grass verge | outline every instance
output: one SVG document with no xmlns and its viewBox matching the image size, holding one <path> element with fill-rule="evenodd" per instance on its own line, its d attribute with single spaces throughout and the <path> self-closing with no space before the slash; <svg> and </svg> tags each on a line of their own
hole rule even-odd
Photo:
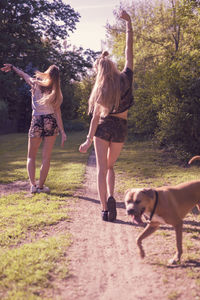
<svg viewBox="0 0 200 300">
<path fill-rule="evenodd" d="M 77 132 L 68 136 L 68 139 L 63 149 L 60 148 L 60 141 L 58 137 L 52 154 L 51 167 L 46 183 L 51 188 L 51 195 L 42 194 L 30 195 L 27 191 L 3 195 L 0 199 L 0 259 L 1 263 L 0 268 L 0 299 L 14 300 L 21 299 L 52 299 L 51 291 L 56 288 L 54 278 L 58 280 L 69 276 L 68 264 L 67 249 L 71 241 L 71 237 L 69 232 L 63 235 L 63 231 L 55 230 L 56 223 L 66 223 L 70 221 L 70 209 L 71 203 L 76 200 L 73 196 L 76 189 L 79 188 L 82 182 L 88 155 L 80 155 L 78 149 L 80 142 L 84 136 L 83 132 Z M 1 156 L 0 183 L 5 184 L 15 181 L 27 181 L 26 163 L 27 143 L 27 134 L 0 135 Z M 41 161 L 41 148 L 38 153 L 36 177 L 39 177 L 39 168 Z"/>
</svg>

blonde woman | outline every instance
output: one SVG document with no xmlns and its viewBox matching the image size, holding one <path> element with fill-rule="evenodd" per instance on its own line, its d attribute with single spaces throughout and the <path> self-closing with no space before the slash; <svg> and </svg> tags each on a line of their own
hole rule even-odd
<svg viewBox="0 0 200 300">
<path fill-rule="evenodd" d="M 28 136 L 27 172 L 28 172 L 30 183 L 30 193 L 49 193 L 50 189 L 46 186 L 44 184 L 47 177 L 50 166 L 51 153 L 57 136 L 61 131 L 61 146 L 63 147 L 66 137 L 63 127 L 60 106 L 63 100 L 62 93 L 60 87 L 60 81 L 59 68 L 52 64 L 44 73 L 37 71 L 34 78 L 31 77 L 11 64 L 4 64 L 4 67 L 0 69 L 5 72 L 13 71 L 21 77 L 31 86 L 32 96 L 32 118 Z M 35 171 L 36 167 L 36 159 L 37 151 L 43 139 L 42 158 L 42 164 L 40 170 L 40 176 L 38 185 L 36 185 Z"/>
<path fill-rule="evenodd" d="M 121 18 L 126 21 L 126 38 L 125 61 L 125 66 L 123 71 L 119 72 L 113 62 L 108 57 L 108 52 L 103 52 L 101 56 L 97 59 L 94 66 L 97 72 L 95 84 L 89 99 L 89 112 L 93 115 L 86 141 L 78 148 L 80 152 L 85 153 L 91 145 L 93 140 L 95 149 L 97 166 L 97 187 L 102 209 L 102 220 L 107 221 L 114 221 L 117 215 L 116 204 L 114 197 L 115 178 L 114 165 L 119 156 L 125 141 L 127 134 L 127 120 L 128 110 L 133 104 L 132 88 L 133 72 L 133 36 L 131 18 L 125 10 L 120 13 Z"/>
</svg>

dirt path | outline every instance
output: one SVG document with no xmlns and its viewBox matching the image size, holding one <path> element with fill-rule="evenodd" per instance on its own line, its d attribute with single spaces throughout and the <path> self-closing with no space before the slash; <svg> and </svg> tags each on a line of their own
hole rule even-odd
<svg viewBox="0 0 200 300">
<path fill-rule="evenodd" d="M 77 200 L 72 207 L 72 219 L 70 223 L 67 221 L 62 222 L 51 228 L 51 234 L 63 233 L 70 230 L 73 237 L 73 242 L 68 252 L 67 260 L 70 258 L 69 266 L 70 270 L 70 274 L 69 278 L 57 281 L 55 278 L 55 284 L 56 288 L 52 291 L 51 298 L 57 300 L 135 300 L 200 300 L 200 283 L 197 283 L 188 273 L 192 270 L 198 274 L 200 267 L 200 260 L 186 261 L 177 267 L 171 268 L 167 268 L 167 261 L 173 256 L 175 249 L 175 239 L 174 230 L 168 226 L 163 226 L 157 233 L 153 235 L 144 242 L 144 247 L 146 251 L 146 256 L 144 260 L 140 259 L 135 241 L 136 237 L 143 228 L 133 225 L 126 215 L 122 195 L 116 195 L 118 216 L 116 222 L 103 222 L 100 215 L 101 209 L 96 190 L 96 167 L 94 151 L 90 156 L 86 170 L 86 174 L 84 186 L 77 194 Z M 1 195 L 11 192 L 17 192 L 19 189 L 28 191 L 29 187 L 28 183 L 18 182 L 7 185 L 0 185 Z M 187 220 L 185 224 L 185 230 L 191 230 L 199 231 L 197 223 L 197 229 L 189 227 L 190 221 Z"/>
<path fill-rule="evenodd" d="M 70 230 L 73 235 L 73 244 L 70 249 L 69 256 L 71 259 L 71 275 L 67 282 L 67 286 L 62 289 L 61 299 L 70 300 L 110 300 L 117 299 L 115 300 L 179 299 L 200 299 L 192 296 L 191 288 L 193 283 L 189 280 L 183 284 L 182 272 L 182 268 L 167 269 L 166 262 L 172 256 L 175 246 L 175 239 L 173 242 L 173 247 L 168 251 L 166 247 L 167 258 L 161 266 L 155 264 L 156 255 L 160 255 L 163 260 L 163 252 L 161 255 L 159 247 L 163 248 L 163 242 L 157 243 L 160 237 L 149 238 L 148 251 L 148 259 L 140 260 L 136 246 L 135 239 L 141 229 L 131 224 L 126 216 L 123 203 L 117 199 L 118 215 L 117 219 L 115 223 L 103 222 L 100 217 L 100 206 L 96 191 L 96 178 L 95 157 L 93 152 L 89 159 L 86 174 L 86 179 L 84 188 L 78 195 L 79 199 L 73 214 L 73 221 L 70 226 Z M 154 260 L 151 262 L 151 254 Z"/>
</svg>

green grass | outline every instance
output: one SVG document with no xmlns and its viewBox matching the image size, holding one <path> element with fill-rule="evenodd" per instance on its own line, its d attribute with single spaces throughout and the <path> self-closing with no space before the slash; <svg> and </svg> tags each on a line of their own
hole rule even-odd
<svg viewBox="0 0 200 300">
<path fill-rule="evenodd" d="M 19 247 L 5 251 L 0 252 L 1 259 L 0 270 L 0 286 L 2 294 L 6 295 L 6 299 L 44 299 L 45 289 L 52 288 L 51 280 L 56 276 L 56 277 L 61 279 L 67 277 L 68 271 L 66 257 L 65 258 L 66 249 L 70 243 L 70 239 L 69 235 L 60 236 L 43 239 L 28 244 L 24 244 Z M 19 295 L 24 295 L 24 297 L 18 298 Z M 64 267 L 61 267 L 62 263 Z"/>
<path fill-rule="evenodd" d="M 23 299 L 34 300 L 47 300 L 53 299 L 51 291 L 56 290 L 59 281 L 69 276 L 68 264 L 70 257 L 68 257 L 68 248 L 71 242 L 71 232 L 57 232 L 53 227 L 62 222 L 70 222 L 70 207 L 76 200 L 73 195 L 83 182 L 88 155 L 79 154 L 78 148 L 86 134 L 82 132 L 77 132 L 69 135 L 64 149 L 60 149 L 60 142 L 59 137 L 53 151 L 50 170 L 46 183 L 51 189 L 51 195 L 39 194 L 31 196 L 25 192 L 20 192 L 0 197 L 0 300 L 19 300 Z M 129 187 L 155 187 L 165 185 L 174 184 L 199 178 L 199 168 L 195 164 L 191 167 L 187 167 L 180 163 L 172 154 L 159 150 L 151 141 L 126 143 L 116 165 L 117 181 L 117 191 L 122 194 Z M 0 136 L 0 151 L 1 157 L 0 182 L 5 184 L 15 181 L 27 181 L 26 161 L 27 149 L 27 134 L 11 134 Z M 195 266 L 199 259 L 199 227 L 187 225 L 184 234 L 184 260 L 191 260 L 193 265 L 187 268 L 187 273 L 182 271 L 180 276 L 193 278 L 198 286 L 200 281 L 198 270 Z M 174 248 L 174 231 L 159 231 L 154 236 L 161 248 L 166 246 L 166 240 L 172 240 Z M 163 268 L 164 281 L 172 276 L 170 269 L 166 269 L 165 255 L 169 257 L 169 251 L 164 249 L 164 254 L 160 264 L 154 262 L 156 268 Z M 174 290 L 168 293 L 168 299 L 177 299 L 179 294 Z M 39 175 L 39 168 L 41 161 L 41 148 L 37 158 L 37 179 Z M 199 215 L 193 216 L 189 215 L 189 220 L 199 223 L 200 219 Z M 154 256 L 155 261 L 159 259 Z"/>
<path fill-rule="evenodd" d="M 116 167 L 118 174 L 122 175 L 119 180 L 118 192 L 123 191 L 131 187 L 156 187 L 166 185 L 177 184 L 185 181 L 196 180 L 200 178 L 200 174 L 199 167 L 195 166 L 195 162 L 192 167 L 185 165 L 181 165 L 179 161 L 173 156 L 173 153 L 167 153 L 158 149 L 156 145 L 151 141 L 144 142 L 127 142 L 124 147 L 120 156 L 116 164 Z"/>
<path fill-rule="evenodd" d="M 66 222 L 70 222 L 70 204 L 76 200 L 73 195 L 77 188 L 81 186 L 84 176 L 88 155 L 81 155 L 78 150 L 79 145 L 84 138 L 85 134 L 77 132 L 69 135 L 64 148 L 60 149 L 60 141 L 58 137 L 52 155 L 51 166 L 46 183 L 51 188 L 51 195 L 41 194 L 31 195 L 26 192 L 21 192 L 5 195 L 0 198 L 0 268 L 0 299 L 12 300 L 23 299 L 51 299 L 51 290 L 55 289 L 54 283 L 54 279 L 58 280 L 69 276 L 67 253 L 67 249 L 70 244 L 71 240 L 69 231 L 65 234 L 52 231 L 52 226 L 62 221 Z M 15 181 L 28 181 L 26 167 L 27 143 L 27 134 L 12 134 L 0 136 L 0 152 L 1 156 L 0 183 L 6 184 Z M 37 157 L 37 179 L 39 175 L 39 169 L 41 161 L 41 147 Z"/>
</svg>

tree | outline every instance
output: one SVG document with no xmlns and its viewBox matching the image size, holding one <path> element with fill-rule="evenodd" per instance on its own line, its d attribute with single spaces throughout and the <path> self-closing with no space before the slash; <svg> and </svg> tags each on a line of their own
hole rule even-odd
<svg viewBox="0 0 200 300">
<path fill-rule="evenodd" d="M 187 152 L 195 152 L 199 144 L 200 138 L 198 133 L 200 124 L 197 117 L 199 104 L 199 74 L 200 55 L 199 52 L 199 37 L 200 33 L 199 20 L 199 1 L 177 0 L 169 0 L 167 1 L 147 2 L 126 8 L 130 13 L 133 21 L 134 39 L 134 88 L 135 106 L 131 109 L 130 118 L 130 122 L 133 133 L 152 136 L 153 135 L 157 137 L 162 145 L 171 145 L 183 149 Z M 122 68 L 124 62 L 125 30 L 124 24 L 118 22 L 113 26 L 108 26 L 108 35 L 112 51 L 118 63 Z"/>
<path fill-rule="evenodd" d="M 80 15 L 71 8 L 70 5 L 64 4 L 62 0 L 55 0 L 51 1 L 43 0 L 0 0 L 0 65 L 7 62 L 12 63 L 32 76 L 37 69 L 44 71 L 48 68 L 50 64 L 57 64 L 60 68 L 62 89 L 64 98 L 63 109 L 65 118 L 71 119 L 77 115 L 78 103 L 73 101 L 74 91 L 73 80 L 80 80 L 86 72 L 87 68 L 91 68 L 92 64 L 92 58 L 95 54 L 90 49 L 85 50 L 81 48 L 68 51 L 62 48 L 63 41 L 65 41 L 67 36 L 76 29 L 76 24 L 79 20 Z M 31 118 L 30 89 L 19 77 L 11 73 L 5 74 L 1 72 L 0 74 L 1 102 L 0 109 L 6 113 L 10 119 L 17 122 L 18 130 L 27 130 Z"/>
</svg>

